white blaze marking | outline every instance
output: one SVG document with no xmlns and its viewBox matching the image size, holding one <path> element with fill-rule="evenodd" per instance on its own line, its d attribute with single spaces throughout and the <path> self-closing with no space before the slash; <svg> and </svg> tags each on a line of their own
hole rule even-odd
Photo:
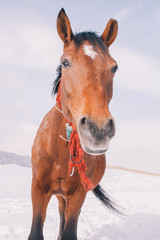
<svg viewBox="0 0 160 240">
<path fill-rule="evenodd" d="M 83 46 L 84 54 L 92 58 L 92 60 L 94 60 L 97 54 L 91 45 L 85 45 Z"/>
</svg>

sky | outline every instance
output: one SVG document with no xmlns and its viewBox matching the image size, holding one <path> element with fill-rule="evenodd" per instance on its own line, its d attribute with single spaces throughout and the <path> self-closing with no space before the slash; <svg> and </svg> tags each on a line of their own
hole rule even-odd
<svg viewBox="0 0 160 240">
<path fill-rule="evenodd" d="M 118 1 L 98 0 L 83 0 L 79 1 L 73 0 L 64 1 L 60 0 L 0 0 L 0 7 L 0 110 L 1 114 L 0 123 L 0 151 L 7 151 L 24 155 L 31 155 L 31 147 L 37 130 L 44 116 L 54 104 L 55 100 L 51 94 L 52 84 L 56 75 L 56 69 L 59 63 L 62 53 L 63 45 L 56 31 L 56 21 L 58 13 L 63 6 L 70 20 L 73 32 L 88 30 L 96 31 L 101 36 L 109 19 L 114 18 L 118 20 L 119 28 L 117 37 L 110 49 L 110 54 L 118 63 L 119 69 L 114 79 L 114 94 L 110 104 L 110 110 L 116 122 L 116 135 L 110 144 L 110 147 L 106 155 L 108 164 L 138 169 L 147 171 L 160 173 L 160 62 L 160 1 L 138 0 L 132 1 L 126 0 Z"/>
</svg>

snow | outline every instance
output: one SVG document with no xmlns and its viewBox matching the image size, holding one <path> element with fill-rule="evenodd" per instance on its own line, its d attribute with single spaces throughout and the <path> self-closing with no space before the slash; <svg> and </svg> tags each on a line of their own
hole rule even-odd
<svg viewBox="0 0 160 240">
<path fill-rule="evenodd" d="M 106 169 L 105 175 L 101 183 L 101 185 L 118 205 L 125 209 L 125 214 L 121 216 L 116 215 L 106 210 L 90 191 L 88 194 L 82 209 L 79 220 L 78 231 L 79 240 L 126 240 L 160 240 L 160 177 L 151 176 L 111 169 Z M 31 169 L 15 165 L 0 165 L 0 240 L 26 240 L 29 234 L 32 215 L 32 209 L 30 193 L 31 181 Z M 45 240 L 57 239 L 59 222 L 58 207 L 57 201 L 55 197 L 53 197 L 50 202 L 47 213 L 44 229 L 44 236 Z"/>
</svg>

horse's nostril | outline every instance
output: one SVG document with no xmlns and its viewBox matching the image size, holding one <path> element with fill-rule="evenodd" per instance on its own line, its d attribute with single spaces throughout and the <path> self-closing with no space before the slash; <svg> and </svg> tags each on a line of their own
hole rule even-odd
<svg viewBox="0 0 160 240">
<path fill-rule="evenodd" d="M 81 120 L 81 124 L 84 125 L 86 122 L 86 118 L 84 116 Z"/>
<path fill-rule="evenodd" d="M 110 127 L 113 128 L 114 126 L 114 124 L 112 119 L 110 119 L 109 122 Z"/>
<path fill-rule="evenodd" d="M 107 125 L 107 129 L 106 127 L 107 131 L 107 135 L 111 138 L 113 137 L 115 133 L 115 129 L 114 120 L 113 119 L 109 119 L 109 121 Z"/>
</svg>

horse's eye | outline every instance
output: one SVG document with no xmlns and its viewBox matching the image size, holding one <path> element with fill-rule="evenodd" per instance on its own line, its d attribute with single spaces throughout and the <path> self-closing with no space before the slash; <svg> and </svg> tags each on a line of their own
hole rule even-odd
<svg viewBox="0 0 160 240">
<path fill-rule="evenodd" d="M 112 66 L 111 71 L 112 73 L 116 73 L 116 72 L 118 69 L 118 65 L 117 65 L 113 67 Z"/>
<path fill-rule="evenodd" d="M 70 64 L 68 60 L 66 59 L 65 58 L 62 62 L 62 65 L 64 69 L 70 66 Z"/>
</svg>

